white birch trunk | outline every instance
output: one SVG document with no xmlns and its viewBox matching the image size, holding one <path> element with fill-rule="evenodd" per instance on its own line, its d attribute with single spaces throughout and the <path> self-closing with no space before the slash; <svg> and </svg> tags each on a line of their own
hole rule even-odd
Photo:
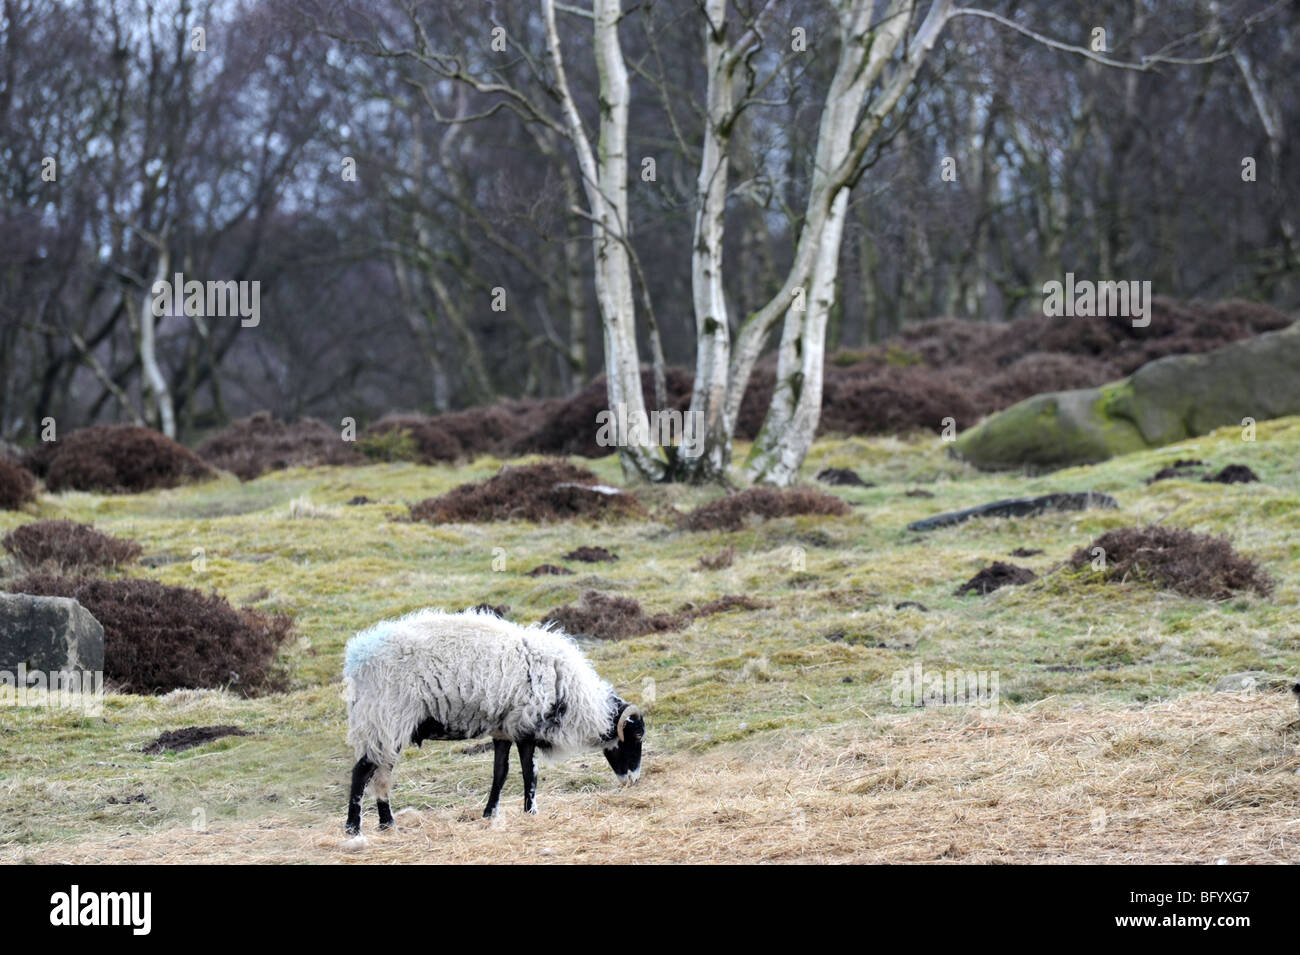
<svg viewBox="0 0 1300 955">
<path fill-rule="evenodd" d="M 594 228 L 595 274 L 596 290 L 603 328 L 608 400 L 615 421 L 614 430 L 625 475 L 661 481 L 667 473 L 665 459 L 646 432 L 622 433 L 620 422 L 643 419 L 646 412 L 637 350 L 632 272 L 628 248 L 627 161 L 626 151 L 629 87 L 618 31 L 622 0 L 595 0 L 593 12 L 595 52 L 600 88 L 599 155 L 594 155 L 566 79 L 555 17 L 555 0 L 542 0 L 547 38 L 547 52 L 570 138 L 575 148 Z"/>
<path fill-rule="evenodd" d="M 858 116 L 871 88 L 904 39 L 914 7 L 912 0 L 895 0 L 873 30 L 871 22 L 873 3 L 868 0 L 854 0 L 841 17 L 841 53 L 820 122 L 807 221 L 799 245 L 808 244 L 811 259 L 802 310 L 787 306 L 772 403 L 746 463 L 746 475 L 756 482 L 786 485 L 793 480 L 813 438 L 820 416 L 826 322 L 835 292 L 840 247 L 849 191 L 840 178 L 853 152 Z"/>
<path fill-rule="evenodd" d="M 727 0 L 708 0 L 705 5 L 706 61 L 708 73 L 707 113 L 696 197 L 697 206 L 692 251 L 692 294 L 697 337 L 697 356 L 693 395 L 689 412 L 704 438 L 700 456 L 678 461 L 679 472 L 695 481 L 722 478 L 729 463 L 731 438 L 725 415 L 731 344 L 729 318 L 723 282 L 723 244 L 732 124 L 735 119 L 733 86 L 736 57 L 730 56 L 723 40 Z"/>
<path fill-rule="evenodd" d="M 154 280 L 142 293 L 140 309 L 140 328 L 139 351 L 148 393 L 147 401 L 151 401 L 154 407 L 154 417 L 164 434 L 171 439 L 176 439 L 175 413 L 171 394 L 165 377 L 157 361 L 156 338 L 156 320 L 152 307 L 152 288 L 157 282 L 166 280 L 170 265 L 170 253 L 164 248 L 160 250 Z"/>
</svg>

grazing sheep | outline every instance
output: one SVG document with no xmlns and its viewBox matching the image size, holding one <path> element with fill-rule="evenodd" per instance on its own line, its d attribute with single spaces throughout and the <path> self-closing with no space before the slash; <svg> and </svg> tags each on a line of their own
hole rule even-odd
<svg viewBox="0 0 1300 955">
<path fill-rule="evenodd" d="M 393 826 L 389 797 L 393 768 L 404 745 L 429 740 L 459 740 L 491 735 L 494 740 L 494 777 L 484 817 L 493 816 L 508 772 L 510 745 L 517 745 L 522 766 L 525 811 L 536 814 L 534 753 L 549 761 L 582 751 L 601 749 L 620 781 L 633 784 L 639 776 L 645 723 L 637 708 L 618 697 L 564 633 L 541 627 L 523 627 L 476 608 L 455 614 L 429 608 L 398 619 L 381 622 L 349 640 L 345 652 L 344 677 L 347 693 L 349 740 L 356 754 L 345 831 L 354 836 L 360 832 L 361 802 L 366 786 L 373 781 L 381 830 Z"/>
</svg>

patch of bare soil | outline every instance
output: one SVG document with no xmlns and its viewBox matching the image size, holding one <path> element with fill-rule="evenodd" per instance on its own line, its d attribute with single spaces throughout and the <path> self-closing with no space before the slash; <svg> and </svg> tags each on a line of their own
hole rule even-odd
<svg viewBox="0 0 1300 955">
<path fill-rule="evenodd" d="M 824 468 L 815 475 L 815 480 L 830 485 L 839 486 L 876 487 L 874 483 L 866 482 L 853 469 L 843 468 Z"/>
<path fill-rule="evenodd" d="M 1032 549 L 1019 547 L 1010 552 L 1009 556 L 1024 558 L 1041 555 L 1045 552 L 1040 549 Z"/>
<path fill-rule="evenodd" d="M 535 577 L 551 575 L 559 576 L 566 575 L 573 575 L 574 572 L 562 566 L 551 564 L 542 564 L 527 572 L 525 576 Z"/>
<path fill-rule="evenodd" d="M 1226 484 L 1259 482 L 1259 478 L 1252 469 L 1244 465 L 1236 464 L 1230 464 L 1214 474 L 1203 478 L 1203 482 L 1209 482 Z"/>
<path fill-rule="evenodd" d="M 1037 574 L 1030 569 L 995 560 L 994 563 L 982 569 L 971 579 L 954 591 L 954 595 L 961 596 L 972 594 L 984 595 L 1006 586 L 1022 585 L 1037 579 Z"/>
<path fill-rule="evenodd" d="M 164 752 L 178 752 L 193 748 L 221 738 L 233 736 L 247 736 L 252 735 L 241 728 L 231 725 L 215 725 L 213 726 L 192 726 L 164 732 L 154 740 L 142 747 L 141 752 L 149 754 L 158 754 Z"/>
</svg>

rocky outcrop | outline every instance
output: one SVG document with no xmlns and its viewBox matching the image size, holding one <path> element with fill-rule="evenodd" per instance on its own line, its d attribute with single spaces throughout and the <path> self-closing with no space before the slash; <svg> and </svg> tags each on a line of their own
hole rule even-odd
<svg viewBox="0 0 1300 955">
<path fill-rule="evenodd" d="M 1171 356 L 1149 363 L 1128 378 L 1095 388 L 1038 395 L 990 417 L 960 435 L 952 446 L 953 453 L 984 469 L 1028 468 L 1051 469 L 1101 461 L 1117 455 L 1160 446 L 1204 434 L 1224 426 L 1300 414 L 1300 322 L 1285 329 L 1256 336 L 1205 354 Z"/>
</svg>

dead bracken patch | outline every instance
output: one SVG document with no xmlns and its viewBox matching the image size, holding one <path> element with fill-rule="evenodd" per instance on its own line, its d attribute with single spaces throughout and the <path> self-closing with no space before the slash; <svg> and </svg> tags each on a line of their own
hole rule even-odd
<svg viewBox="0 0 1300 955">
<path fill-rule="evenodd" d="M 291 617 L 269 614 L 251 608 L 233 608 L 224 597 L 142 579 L 109 580 L 30 574 L 15 583 L 14 592 L 38 595 L 72 597 L 82 604 L 105 629 L 105 680 L 124 693 L 161 693 L 180 688 L 229 688 L 250 695 L 284 688 L 285 675 L 274 666 L 277 650 L 293 630 Z"/>
<path fill-rule="evenodd" d="M 824 468 L 815 475 L 816 481 L 835 486 L 846 486 L 873 487 L 877 485 L 865 481 L 853 470 L 846 468 Z"/>
<path fill-rule="evenodd" d="M 365 463 L 365 457 L 352 442 L 343 440 L 342 434 L 316 419 L 307 418 L 291 423 L 277 421 L 267 412 L 258 412 L 247 418 L 238 420 L 198 445 L 195 452 L 212 466 L 234 473 L 243 481 L 249 481 L 266 472 L 294 467 L 310 467 L 332 465 L 347 466 Z"/>
<path fill-rule="evenodd" d="M 215 477 L 213 469 L 193 452 L 160 433 L 147 428 L 125 425 L 98 425 L 71 432 L 56 442 L 45 443 L 27 452 L 23 463 L 43 478 L 49 491 L 75 490 L 114 493 L 137 493 Z"/>
<path fill-rule="evenodd" d="M 1037 575 L 1030 569 L 998 561 L 982 569 L 973 577 L 953 593 L 958 596 L 973 594 L 985 595 L 1004 586 L 1023 585 L 1036 579 Z"/>
<path fill-rule="evenodd" d="M 527 572 L 525 576 L 535 577 L 551 575 L 573 575 L 574 572 L 560 565 L 548 564 L 544 563 Z"/>
<path fill-rule="evenodd" d="M 1009 556 L 1024 558 L 1040 555 L 1045 552 L 1040 549 L 1031 549 L 1019 547 L 1010 552 Z"/>
<path fill-rule="evenodd" d="M 90 525 L 67 520 L 42 520 L 23 525 L 5 535 L 0 544 L 26 568 L 32 570 L 49 563 L 62 572 L 89 569 L 106 569 L 133 562 L 141 556 L 142 548 L 134 541 L 114 537 L 97 531 Z"/>
<path fill-rule="evenodd" d="M 1202 481 L 1226 484 L 1239 483 L 1252 483 L 1260 480 L 1253 470 L 1246 466 L 1238 464 L 1230 464 L 1215 474 L 1204 477 Z"/>
<path fill-rule="evenodd" d="M 600 562 L 610 562 L 619 560 L 618 556 L 603 547 L 583 545 L 570 552 L 563 555 L 563 559 L 589 563 Z"/>
<path fill-rule="evenodd" d="M 142 747 L 141 752 L 148 754 L 159 754 L 165 752 L 180 752 L 221 738 L 233 736 L 247 736 L 252 735 L 241 728 L 231 725 L 193 726 L 164 732 L 154 740 Z"/>
<path fill-rule="evenodd" d="M 816 489 L 803 487 L 784 489 L 753 487 L 697 507 L 679 519 L 680 526 L 691 531 L 719 530 L 732 531 L 741 529 L 749 517 L 765 519 L 803 515 L 821 515 L 844 516 L 850 513 L 850 509 L 841 499 Z"/>
<path fill-rule="evenodd" d="M 35 499 L 35 479 L 32 473 L 17 463 L 0 456 L 0 510 L 16 510 Z"/>
<path fill-rule="evenodd" d="M 705 555 L 700 557 L 696 569 L 705 570 L 717 570 L 731 567 L 734 562 L 736 551 L 734 546 L 730 545 L 713 555 Z"/>
<path fill-rule="evenodd" d="M 932 498 L 935 496 L 933 492 L 923 489 L 910 489 L 905 492 L 905 496 L 912 498 Z"/>
<path fill-rule="evenodd" d="M 611 595 L 589 590 L 582 594 L 578 604 L 555 608 L 543 618 L 542 624 L 554 623 L 568 633 L 608 640 L 619 639 L 651 633 L 680 630 L 696 619 L 738 609 L 753 610 L 765 608 L 766 604 L 742 595 L 727 595 L 698 606 L 687 602 L 675 612 L 647 615 L 635 599 Z"/>
<path fill-rule="evenodd" d="M 1201 534 L 1186 529 L 1149 525 L 1142 527 L 1126 527 L 1107 532 L 1073 554 L 1069 563 L 1074 569 L 1093 565 L 1095 549 L 1100 548 L 1105 567 L 1101 572 L 1107 582 L 1124 582 L 1131 578 L 1150 582 L 1189 597 L 1220 600 L 1249 589 L 1265 597 L 1273 591 L 1274 583 L 1254 561 L 1236 552 L 1227 538 Z"/>
<path fill-rule="evenodd" d="M 433 523 L 478 522 L 521 520 L 544 522 L 585 519 L 610 519 L 645 516 L 645 511 L 634 494 L 602 485 L 594 472 L 562 461 L 548 461 L 542 463 L 517 467 L 506 465 L 495 475 L 481 482 L 463 484 L 438 497 L 426 499 L 410 507 L 410 520 Z"/>
</svg>

